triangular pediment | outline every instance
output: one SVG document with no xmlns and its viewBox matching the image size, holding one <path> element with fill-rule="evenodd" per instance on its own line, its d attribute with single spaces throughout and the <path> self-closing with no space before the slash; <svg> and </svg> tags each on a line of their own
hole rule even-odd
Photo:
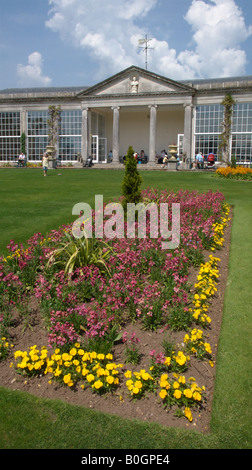
<svg viewBox="0 0 252 470">
<path fill-rule="evenodd" d="M 192 94 L 193 88 L 189 86 L 148 71 L 135 66 L 129 68 L 87 89 L 79 94 L 80 97 L 95 97 L 122 95 L 131 95 L 156 94 L 163 94 L 170 93 L 168 94 L 188 93 Z"/>
</svg>

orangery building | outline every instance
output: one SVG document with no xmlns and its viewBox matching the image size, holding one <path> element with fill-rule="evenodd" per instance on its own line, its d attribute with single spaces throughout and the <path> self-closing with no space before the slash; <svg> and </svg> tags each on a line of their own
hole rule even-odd
<svg viewBox="0 0 252 470">
<path fill-rule="evenodd" d="M 64 162 L 85 162 L 88 156 L 92 156 L 95 163 L 106 163 L 110 150 L 113 156 L 112 165 L 121 162 L 130 144 L 137 153 L 144 151 L 147 165 L 151 166 L 157 162 L 163 149 L 168 150 L 170 144 L 177 144 L 178 155 L 184 156 L 184 160 L 191 162 L 199 151 L 204 155 L 214 153 L 218 159 L 220 138 L 223 131 L 224 107 L 222 103 L 227 94 L 231 95 L 234 101 L 232 117 L 230 148 L 230 159 L 233 154 L 240 163 L 251 162 L 252 134 L 252 76 L 201 80 L 175 81 L 135 66 L 132 66 L 91 87 L 30 88 L 10 89 L 0 90 L 0 162 L 15 161 L 21 150 L 21 135 L 25 135 L 26 158 L 30 161 L 40 161 L 48 143 L 48 109 L 50 105 L 60 106 L 61 114 L 57 153 L 58 158 Z"/>
</svg>

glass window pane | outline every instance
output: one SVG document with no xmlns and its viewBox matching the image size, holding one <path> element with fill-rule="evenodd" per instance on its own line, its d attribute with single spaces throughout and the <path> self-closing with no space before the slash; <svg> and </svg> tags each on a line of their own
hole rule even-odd
<svg viewBox="0 0 252 470">
<path fill-rule="evenodd" d="M 20 129 L 21 131 L 20 122 L 20 112 L 0 112 L 0 135 L 1 137 L 8 136 L 20 136 Z"/>
<path fill-rule="evenodd" d="M 232 125 L 233 133 L 238 132 L 252 132 L 252 103 L 239 103 L 234 106 L 233 115 Z"/>
<path fill-rule="evenodd" d="M 196 107 L 196 124 L 195 133 L 200 133 L 221 132 L 221 124 L 223 120 L 223 111 L 224 109 L 222 105 L 201 105 Z"/>
<path fill-rule="evenodd" d="M 81 110 L 63 110 L 61 113 L 59 136 L 59 156 L 64 160 L 77 160 L 77 156 L 81 151 L 81 141 L 82 119 L 82 115 Z M 27 113 L 27 125 L 28 137 L 27 141 L 28 149 L 28 156 L 30 160 L 41 160 L 43 154 L 48 143 L 48 111 L 32 111 Z"/>
<path fill-rule="evenodd" d="M 47 111 L 33 111 L 27 113 L 27 131 L 28 135 L 48 135 L 48 128 L 47 121 L 49 116 Z"/>
<path fill-rule="evenodd" d="M 0 137 L 0 160 L 5 161 L 15 161 L 20 153 L 21 151 L 20 137 Z"/>
<path fill-rule="evenodd" d="M 60 135 L 81 135 L 82 127 L 82 114 L 80 110 L 68 110 L 66 111 L 62 111 L 61 114 L 61 124 Z"/>
<path fill-rule="evenodd" d="M 63 137 L 60 137 L 59 142 L 59 158 L 63 161 L 77 161 L 79 155 L 80 157 L 81 153 L 81 136 L 67 136 Z"/>
<path fill-rule="evenodd" d="M 218 156 L 219 136 L 220 135 L 206 135 L 202 134 L 204 135 L 196 135 L 195 138 L 195 154 L 201 152 L 204 157 L 206 158 L 209 153 L 214 153 L 214 155 Z"/>
<path fill-rule="evenodd" d="M 252 133 L 248 134 L 233 134 L 232 139 L 232 155 L 235 156 L 237 162 L 245 162 L 243 161 L 251 162 L 252 137 Z"/>
</svg>

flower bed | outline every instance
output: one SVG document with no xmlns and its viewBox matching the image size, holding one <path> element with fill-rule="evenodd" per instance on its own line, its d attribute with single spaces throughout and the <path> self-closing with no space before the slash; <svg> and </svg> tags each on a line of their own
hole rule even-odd
<svg viewBox="0 0 252 470">
<path fill-rule="evenodd" d="M 72 389 L 80 386 L 85 391 L 88 387 L 95 394 L 119 393 L 121 397 L 125 391 L 132 400 L 137 400 L 149 394 L 156 394 L 159 401 L 166 407 L 176 407 L 178 415 L 185 416 L 189 421 L 193 420 L 191 409 L 204 406 L 205 396 L 204 384 L 198 384 L 190 374 L 191 359 L 213 361 L 211 346 L 207 341 L 208 331 L 211 326 L 211 318 L 207 312 L 218 287 L 218 268 L 219 258 L 211 255 L 204 259 L 205 249 L 216 251 L 224 244 L 223 232 L 228 222 L 229 209 L 221 193 L 204 193 L 181 191 L 175 194 L 165 191 L 145 190 L 143 194 L 144 202 L 179 202 L 181 213 L 181 243 L 175 251 L 161 250 L 161 238 L 106 240 L 106 246 L 95 241 L 92 247 L 88 246 L 89 261 L 83 266 L 78 266 L 78 258 L 71 272 L 66 272 L 62 267 L 67 261 L 65 249 L 63 259 L 53 258 L 54 250 L 68 242 L 71 227 L 65 226 L 56 231 L 52 231 L 46 238 L 36 233 L 28 243 L 28 248 L 17 246 L 12 240 L 9 245 L 9 255 L 1 260 L 0 269 L 1 314 L 0 319 L 1 336 L 7 339 L 15 310 L 25 327 L 29 327 L 30 318 L 29 303 L 32 296 L 38 299 L 43 322 L 48 334 L 48 344 L 15 350 L 13 365 L 18 372 L 28 377 L 46 375 L 49 380 Z M 135 370 L 141 355 L 138 350 L 139 344 L 135 335 L 126 335 L 131 324 L 140 324 L 142 329 L 152 334 L 161 329 L 167 332 L 180 332 L 184 340 L 179 344 L 163 343 L 163 351 L 150 351 L 148 367 Z M 116 358 L 118 346 L 124 340 L 125 360 L 118 362 Z M 190 285 L 190 270 L 198 270 L 197 281 L 194 286 Z M 101 263 L 101 256 L 106 254 L 106 263 Z M 134 364 L 133 368 L 125 365 L 129 360 Z"/>
<path fill-rule="evenodd" d="M 241 166 L 236 166 L 238 167 L 234 168 L 227 166 L 229 167 L 221 168 L 217 169 L 215 174 L 219 177 L 230 179 L 250 180 L 252 179 L 252 169 L 250 168 L 245 168 Z"/>
</svg>

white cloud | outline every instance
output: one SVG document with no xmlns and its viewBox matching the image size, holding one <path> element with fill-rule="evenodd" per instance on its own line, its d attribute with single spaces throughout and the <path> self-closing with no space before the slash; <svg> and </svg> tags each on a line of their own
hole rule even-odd
<svg viewBox="0 0 252 470">
<path fill-rule="evenodd" d="M 191 0 L 185 19 L 192 31 L 191 50 L 176 51 L 167 41 L 154 38 L 149 46 L 155 48 L 149 55 L 148 68 L 152 70 L 175 79 L 184 79 L 188 78 L 238 75 L 245 73 L 246 55 L 241 45 L 252 33 L 252 26 L 246 26 L 242 11 L 237 5 L 235 0 Z M 163 3 L 157 0 L 111 0 L 107 3 L 103 0 L 93 0 L 91 4 L 88 0 L 49 0 L 51 7 L 49 19 L 46 23 L 47 27 L 59 34 L 62 39 L 72 42 L 76 47 L 81 48 L 88 53 L 90 57 L 96 60 L 101 72 L 106 68 L 106 74 L 114 73 L 133 64 L 144 67 L 145 58 L 138 48 L 138 39 L 144 37 L 146 33 L 145 29 L 139 26 L 139 19 L 147 18 L 151 21 L 151 15 L 155 7 Z M 169 8 L 169 1 L 172 5 L 171 0 L 165 0 Z"/>
<path fill-rule="evenodd" d="M 180 55 L 180 60 L 189 65 L 195 60 L 198 65 L 197 71 L 200 76 L 204 76 L 207 72 L 207 76 L 220 76 L 242 74 L 245 72 L 246 60 L 246 53 L 241 49 L 241 45 L 252 33 L 252 26 L 246 27 L 245 21 L 241 10 L 236 4 L 234 0 L 209 0 L 209 2 L 201 0 L 193 0 L 185 18 L 187 22 L 191 25 L 193 32 L 193 38 L 196 45 L 195 50 L 190 52 L 186 51 Z"/>
<path fill-rule="evenodd" d="M 134 18 L 138 18 L 142 16 L 144 16 L 154 7 L 157 2 L 157 0 L 137 0 L 139 1 L 131 0 L 123 0 L 119 2 L 116 3 L 120 3 L 118 13 L 119 11 L 119 17 L 123 18 L 128 20 Z"/>
<path fill-rule="evenodd" d="M 93 59 L 98 59 L 101 68 L 106 65 L 107 74 L 117 72 L 133 64 L 144 66 L 144 57 L 138 55 L 138 38 L 144 37 L 145 31 L 137 26 L 137 19 L 146 16 L 155 5 L 158 0 L 111 0 L 107 2 L 103 0 L 93 0 L 91 4 L 88 0 L 50 0 L 51 8 L 49 20 L 46 22 L 46 26 L 55 32 L 59 34 L 62 39 L 72 42 L 76 46 L 88 52 Z"/>
<path fill-rule="evenodd" d="M 43 66 L 43 62 L 42 55 L 38 52 L 32 52 L 28 57 L 28 65 L 24 65 L 20 64 L 17 65 L 17 73 L 19 80 L 19 86 L 49 86 L 51 83 L 51 78 L 47 76 L 44 76 L 42 70 Z"/>
</svg>

